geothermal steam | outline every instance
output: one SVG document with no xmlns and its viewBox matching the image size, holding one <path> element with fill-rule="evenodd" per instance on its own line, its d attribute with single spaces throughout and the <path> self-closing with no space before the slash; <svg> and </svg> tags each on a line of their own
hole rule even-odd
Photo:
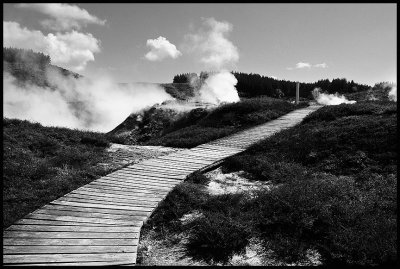
<svg viewBox="0 0 400 269">
<path fill-rule="evenodd" d="M 204 82 L 199 91 L 198 98 L 203 102 L 215 104 L 224 103 L 224 102 L 229 103 L 236 102 L 240 101 L 235 85 L 237 84 L 237 80 L 234 75 L 227 71 L 220 71 L 220 72 L 212 75 L 207 78 Z"/>
<path fill-rule="evenodd" d="M 126 119 L 130 114 L 141 110 L 144 108 L 173 98 L 169 95 L 161 88 L 155 85 L 128 85 L 124 87 L 120 86 L 111 79 L 104 76 L 95 80 L 90 80 L 86 78 L 81 78 L 77 79 L 70 77 L 66 77 L 53 70 L 47 72 L 47 79 L 53 87 L 50 88 L 39 87 L 34 85 L 21 85 L 17 83 L 16 79 L 7 73 L 3 73 L 4 109 L 4 117 L 23 119 L 38 122 L 46 126 L 56 126 L 81 129 L 95 131 L 105 132 L 109 131 Z"/>
<path fill-rule="evenodd" d="M 314 98 L 319 104 L 326 105 L 338 105 L 343 103 L 348 104 L 353 104 L 357 102 L 353 100 L 347 100 L 346 97 L 337 93 L 333 94 L 330 94 L 322 93 L 320 88 L 315 88 L 312 92 L 312 94 Z"/>
<path fill-rule="evenodd" d="M 391 90 L 389 91 L 388 96 L 389 100 L 397 102 L 397 86 L 393 85 L 392 87 L 391 85 Z"/>
<path fill-rule="evenodd" d="M 186 35 L 186 43 L 183 48 L 189 52 L 193 52 L 198 60 L 208 69 L 213 69 L 218 71 L 210 74 L 202 83 L 202 85 L 196 97 L 196 101 L 218 104 L 225 102 L 236 102 L 240 101 L 236 88 L 237 80 L 230 72 L 226 71 L 227 66 L 233 66 L 239 59 L 239 55 L 237 47 L 228 39 L 228 34 L 233 30 L 232 24 L 224 21 L 218 21 L 213 18 L 203 18 L 203 27 L 199 28 L 196 32 Z"/>
</svg>

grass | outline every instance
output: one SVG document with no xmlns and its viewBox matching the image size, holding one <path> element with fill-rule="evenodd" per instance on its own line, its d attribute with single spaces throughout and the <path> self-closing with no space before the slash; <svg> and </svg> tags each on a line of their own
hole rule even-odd
<svg viewBox="0 0 400 269">
<path fill-rule="evenodd" d="M 239 102 L 222 105 L 213 110 L 209 111 L 202 109 L 198 109 L 194 110 L 189 113 L 184 115 L 179 119 L 171 123 L 163 132 L 161 136 L 152 137 L 145 143 L 149 145 L 158 145 L 176 147 L 190 148 L 234 133 L 249 127 L 264 123 L 277 118 L 295 109 L 307 106 L 305 102 L 298 105 L 297 106 L 288 102 L 282 100 L 266 97 L 253 98 L 243 99 Z"/>
<path fill-rule="evenodd" d="M 109 145 L 110 137 L 100 133 L 90 132 L 53 127 L 44 127 L 38 123 L 13 119 L 3 119 L 3 229 L 32 211 L 101 176 L 109 172 L 106 168 L 96 165 L 104 160 L 105 156 L 104 149 Z"/>
<path fill-rule="evenodd" d="M 207 181 L 198 175 L 177 186 L 153 214 L 144 230 L 156 227 L 161 239 L 176 238 L 176 234 L 187 234 L 186 251 L 188 256 L 202 261 L 227 263 L 234 254 L 243 252 L 250 238 L 259 238 L 265 250 L 272 250 L 276 257 L 289 263 L 302 261 L 309 250 L 317 250 L 324 265 L 395 265 L 397 261 L 397 104 L 392 102 L 360 102 L 352 105 L 345 104 L 324 107 L 306 117 L 302 123 L 290 129 L 285 130 L 255 145 L 244 152 L 227 160 L 222 168 L 227 172 L 242 170 L 251 173 L 253 179 L 273 182 L 275 186 L 270 191 L 262 190 L 254 192 L 252 196 L 247 193 L 217 195 L 213 196 L 204 191 L 204 185 Z M 201 217 L 184 226 L 179 220 L 183 215 L 199 210 Z"/>
</svg>

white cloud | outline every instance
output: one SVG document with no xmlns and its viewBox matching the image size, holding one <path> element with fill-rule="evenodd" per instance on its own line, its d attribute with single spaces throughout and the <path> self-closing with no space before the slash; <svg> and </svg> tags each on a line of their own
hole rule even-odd
<svg viewBox="0 0 400 269">
<path fill-rule="evenodd" d="M 326 68 L 329 66 L 325 63 L 322 63 L 313 65 L 307 62 L 299 62 L 294 66 L 296 67 L 289 67 L 285 68 L 288 70 L 299 69 L 303 69 L 320 68 Z"/>
<path fill-rule="evenodd" d="M 84 34 L 73 30 L 73 31 L 65 33 L 58 33 L 54 34 L 50 33 L 45 36 L 41 31 L 35 30 L 30 30 L 25 27 L 21 27 L 18 22 L 3 21 L 3 47 L 13 47 L 27 49 L 31 49 L 49 55 L 53 64 L 61 66 L 76 71 L 80 71 L 84 69 L 89 61 L 94 61 L 94 53 L 100 52 L 99 41 L 89 33 Z"/>
<path fill-rule="evenodd" d="M 40 21 L 42 25 L 47 28 L 59 31 L 64 30 L 77 29 L 77 31 L 88 24 L 95 24 L 104 25 L 106 21 L 105 20 L 101 20 L 95 16 L 90 14 L 87 10 L 81 8 L 75 5 L 66 4 L 58 3 L 42 3 L 38 4 L 17 4 L 16 7 L 20 8 L 24 8 L 36 11 L 44 14 L 53 18 Z"/>
<path fill-rule="evenodd" d="M 307 68 L 311 68 L 311 64 L 309 63 L 308 63 L 301 62 L 297 63 L 295 68 L 298 69 Z"/>
<path fill-rule="evenodd" d="M 177 49 L 175 45 L 171 43 L 164 37 L 161 36 L 156 39 L 148 39 L 146 45 L 151 49 L 145 56 L 146 59 L 150 61 L 160 61 L 164 59 L 165 58 L 170 57 L 174 59 L 182 55 L 182 53 L 178 50 Z"/>
<path fill-rule="evenodd" d="M 328 67 L 326 63 L 322 63 L 320 64 L 315 64 L 314 67 L 319 68 L 327 68 Z"/>
<path fill-rule="evenodd" d="M 185 36 L 185 41 L 184 48 L 190 52 L 196 52 L 199 56 L 200 62 L 204 63 L 207 67 L 221 69 L 230 64 L 233 64 L 239 60 L 239 53 L 237 48 L 231 41 L 227 39 L 227 35 L 232 31 L 233 27 L 229 22 L 223 21 L 218 21 L 213 18 L 202 18 L 204 27 L 199 29 L 196 33 L 189 34 Z"/>
</svg>

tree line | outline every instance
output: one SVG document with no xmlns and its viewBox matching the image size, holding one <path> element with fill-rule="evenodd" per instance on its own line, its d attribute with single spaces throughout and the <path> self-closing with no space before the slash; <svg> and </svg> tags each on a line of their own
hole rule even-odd
<svg viewBox="0 0 400 269">
<path fill-rule="evenodd" d="M 296 81 L 280 80 L 267 76 L 263 76 L 258 74 L 238 72 L 231 72 L 238 81 L 236 88 L 240 96 L 254 97 L 255 96 L 265 95 L 275 97 L 294 97 L 296 90 Z M 318 87 L 324 91 L 332 94 L 335 93 L 343 94 L 367 90 L 372 88 L 368 85 L 356 83 L 353 80 L 349 81 L 345 78 L 336 78 L 331 81 L 328 79 L 323 79 L 313 83 L 306 83 L 300 82 L 300 97 L 308 98 L 312 96 L 311 94 L 312 90 Z M 173 76 L 173 83 L 189 83 L 198 74 L 192 73 L 184 73 Z M 200 72 L 200 78 L 206 78 L 208 73 L 206 72 Z"/>
<path fill-rule="evenodd" d="M 34 52 L 33 50 L 29 50 L 16 48 L 10 48 L 3 48 L 3 61 L 10 63 L 10 64 L 19 62 L 30 63 L 42 68 L 50 64 L 51 60 L 50 56 L 44 54 L 40 52 Z"/>
</svg>

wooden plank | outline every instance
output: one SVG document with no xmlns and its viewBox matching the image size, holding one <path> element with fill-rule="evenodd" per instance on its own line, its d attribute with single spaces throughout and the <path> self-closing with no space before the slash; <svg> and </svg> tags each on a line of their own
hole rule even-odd
<svg viewBox="0 0 400 269">
<path fill-rule="evenodd" d="M 93 182 L 94 183 L 118 184 L 124 186 L 147 186 L 156 187 L 158 186 L 167 188 L 171 189 L 172 188 L 181 182 L 181 180 L 172 182 L 170 181 L 164 181 L 156 179 L 150 180 L 152 179 L 142 179 L 132 180 L 121 178 L 102 178 Z"/>
<path fill-rule="evenodd" d="M 186 175 L 188 170 L 183 171 L 168 167 L 158 166 L 153 166 L 143 165 L 139 164 L 141 165 L 136 165 L 132 167 L 128 167 L 124 170 L 134 171 L 138 170 L 152 173 L 157 172 L 162 172 L 163 174 L 180 176 L 185 175 Z"/>
<path fill-rule="evenodd" d="M 99 262 L 114 261 L 112 262 L 118 261 L 126 263 L 136 261 L 136 253 L 100 253 L 92 254 L 86 253 L 84 254 L 32 254 L 10 255 L 3 255 L 3 264 L 14 263 L 39 263 L 70 262 L 92 262 L 99 261 Z"/>
<path fill-rule="evenodd" d="M 3 246 L 3 254 L 14 254 L 12 255 L 19 254 L 63 254 L 70 253 L 68 254 L 87 253 L 85 254 L 94 253 L 137 253 L 137 246 L 93 246 L 89 245 L 63 246 L 30 246 L 24 245 L 22 246 Z"/>
<path fill-rule="evenodd" d="M 184 154 L 181 154 L 172 156 L 175 158 L 184 158 L 198 160 L 202 160 L 212 162 L 217 161 L 221 158 L 219 157 L 212 157 L 205 155 L 198 155 L 188 153 Z"/>
<path fill-rule="evenodd" d="M 41 219 L 21 219 L 17 221 L 16 220 L 15 224 L 38 225 L 59 225 L 64 226 L 62 225 L 77 226 L 83 226 L 81 225 L 92 227 L 104 227 L 104 224 L 88 223 L 71 222 L 65 221 L 43 220 Z M 110 227 L 112 225 L 107 225 L 107 227 Z"/>
<path fill-rule="evenodd" d="M 172 190 L 175 186 L 179 184 L 181 182 L 177 182 L 172 184 L 167 184 L 160 182 L 154 181 L 156 182 L 140 182 L 130 183 L 125 181 L 120 181 L 114 180 L 116 181 L 108 180 L 100 180 L 102 181 L 97 181 L 92 184 L 93 185 L 111 186 L 128 188 L 129 189 L 127 190 L 140 188 L 141 189 L 145 188 L 146 189 L 163 189 Z"/>
<path fill-rule="evenodd" d="M 124 261 L 117 262 L 119 261 L 115 262 L 69 262 L 43 263 L 39 263 L 19 264 L 14 264 L 16 263 L 11 264 L 7 264 L 7 266 L 11 266 L 15 267 L 22 266 L 28 266 L 26 265 L 33 266 L 48 266 L 52 267 L 57 266 L 57 267 L 64 266 L 135 266 L 136 264 L 131 262 L 127 263 Z"/>
<path fill-rule="evenodd" d="M 133 191 L 128 192 L 124 191 L 120 191 L 101 188 L 87 187 L 83 187 L 78 190 L 80 190 L 90 192 L 102 193 L 107 194 L 112 194 L 129 196 L 134 197 L 152 197 L 156 198 L 161 197 L 162 199 L 165 195 L 165 193 L 161 192 L 151 192 L 138 190 L 133 192 Z"/>
<path fill-rule="evenodd" d="M 91 245 L 102 246 L 137 246 L 138 240 L 136 239 L 55 239 L 51 239 L 45 238 L 47 239 L 39 238 L 35 239 L 31 238 L 3 238 L 3 246 L 7 245 L 8 246 L 14 246 L 18 245 L 27 246 L 47 246 L 45 245 L 52 246 L 87 246 Z"/>
<path fill-rule="evenodd" d="M 191 170 L 192 168 L 188 166 L 181 166 L 183 167 L 177 166 L 173 166 L 170 164 L 166 164 L 166 162 L 161 160 L 155 159 L 151 159 L 140 163 L 128 166 L 123 169 L 120 170 L 122 170 L 127 169 L 125 170 L 134 169 L 138 167 L 144 166 L 152 168 L 154 170 L 160 169 L 171 170 L 175 173 L 182 174 L 184 174 Z"/>
<path fill-rule="evenodd" d="M 171 160 L 156 158 L 152 159 L 149 159 L 144 161 L 138 164 L 145 164 L 154 163 L 158 165 L 159 166 L 169 166 L 173 164 L 175 165 L 174 167 L 184 170 L 187 170 L 192 168 L 195 163 L 183 162 L 175 160 Z M 179 165 L 176 165 L 177 164 Z"/>
<path fill-rule="evenodd" d="M 126 176 L 116 175 L 118 176 L 112 175 L 114 176 L 106 176 L 99 179 L 97 180 L 107 180 L 112 179 L 126 182 L 127 183 L 143 182 L 147 182 L 169 184 L 175 184 L 181 182 L 182 179 L 172 179 L 155 177 L 151 178 L 152 177 L 139 176 L 135 176 L 129 175 L 131 176 Z"/>
<path fill-rule="evenodd" d="M 152 205 L 146 204 L 129 203 L 123 202 L 116 202 L 101 200 L 88 199 L 87 197 L 83 198 L 78 198 L 69 196 L 65 196 L 58 199 L 56 200 L 59 201 L 74 202 L 83 203 L 90 203 L 103 205 L 105 204 L 109 205 L 124 206 L 139 206 L 145 208 L 153 208 L 157 205 L 155 204 L 150 204 Z"/>
<path fill-rule="evenodd" d="M 180 161 L 166 160 L 165 161 L 159 160 L 151 160 L 151 164 L 162 164 L 166 166 L 170 166 L 173 168 L 178 168 L 176 169 L 183 168 L 183 167 L 188 169 L 186 170 L 192 171 L 205 166 L 206 165 L 200 164 L 188 164 Z"/>
<path fill-rule="evenodd" d="M 99 179 L 114 179 L 123 180 L 129 182 L 133 182 L 136 180 L 141 181 L 145 181 L 150 182 L 157 181 L 169 183 L 178 183 L 182 181 L 182 179 L 171 179 L 167 178 L 151 177 L 144 176 L 140 175 L 134 176 L 128 176 L 130 177 L 118 175 L 114 175 L 112 176 L 105 176 Z M 186 172 L 185 176 L 187 174 Z"/>
<path fill-rule="evenodd" d="M 85 217 L 63 216 L 52 215 L 40 214 L 34 214 L 27 216 L 24 218 L 35 219 L 48 220 L 67 221 L 72 222 L 89 223 L 106 224 L 113 225 L 132 226 L 134 225 L 141 226 L 143 222 L 142 221 L 126 220 L 105 219 L 93 218 Z"/>
<path fill-rule="evenodd" d="M 40 209 L 36 211 L 35 210 L 35 214 L 41 214 L 50 215 L 63 216 L 84 217 L 96 218 L 103 219 L 127 220 L 133 220 L 142 221 L 146 218 L 147 214 L 146 213 L 142 214 L 137 214 L 135 211 L 135 215 L 120 215 L 105 213 L 98 213 L 86 212 L 67 210 L 56 210 L 44 209 Z"/>
<path fill-rule="evenodd" d="M 152 210 L 150 209 L 145 207 L 135 206 L 112 205 L 104 204 L 85 203 L 83 202 L 74 202 L 62 201 L 54 200 L 56 201 L 52 201 L 51 204 L 68 205 L 95 208 L 101 208 L 112 209 L 138 211 L 146 211 L 150 212 Z"/>
<path fill-rule="evenodd" d="M 188 172 L 190 172 L 197 168 L 203 166 L 201 165 L 186 164 L 181 162 L 165 161 L 159 160 L 153 159 L 155 160 L 150 160 L 147 162 L 140 163 L 142 164 L 156 166 L 160 167 L 171 168 Z"/>
<path fill-rule="evenodd" d="M 156 184 L 134 183 L 132 183 L 128 185 L 124 185 L 122 186 L 117 184 L 113 184 L 113 182 L 99 182 L 95 181 L 87 185 L 90 186 L 105 186 L 116 189 L 118 188 L 120 189 L 124 189 L 128 192 L 131 190 L 139 189 L 160 190 L 164 191 L 163 190 L 167 191 L 171 189 L 172 189 L 171 185 L 168 186 Z"/>
<path fill-rule="evenodd" d="M 215 157 L 224 157 L 229 156 L 233 154 L 237 154 L 239 152 L 222 152 L 214 150 L 208 150 L 203 148 L 201 149 L 194 148 L 193 150 L 192 148 L 192 152 L 198 154 L 203 154 Z"/>
<path fill-rule="evenodd" d="M 200 160 L 196 160 L 187 158 L 179 157 L 165 156 L 167 157 L 161 157 L 157 158 L 158 160 L 175 161 L 176 161 L 189 164 L 203 164 L 207 165 L 211 163 L 212 162 Z"/>
<path fill-rule="evenodd" d="M 210 143 L 206 143 L 198 146 L 196 148 L 202 149 L 213 150 L 221 152 L 233 152 L 242 150 L 240 148 L 226 147 L 221 147 L 208 144 Z M 218 141 L 219 140 L 215 140 L 211 142 Z"/>
<path fill-rule="evenodd" d="M 63 197 L 69 197 L 78 198 L 82 199 L 85 198 L 89 200 L 109 201 L 112 202 L 123 202 L 129 204 L 134 204 L 143 205 L 154 206 L 158 204 L 158 202 L 152 201 L 131 200 L 130 200 L 112 197 L 96 196 L 91 194 L 87 195 L 84 195 L 76 193 L 70 193 L 67 195 Z"/>
<path fill-rule="evenodd" d="M 163 176 L 163 177 L 158 176 L 154 176 L 152 175 L 156 173 L 155 172 L 151 172 L 146 174 L 145 173 L 144 171 L 135 171 L 137 172 L 124 173 L 126 172 L 120 173 L 116 173 L 105 176 L 103 177 L 106 178 L 112 177 L 123 178 L 129 180 L 141 179 L 154 180 L 154 179 L 166 181 L 173 182 L 181 181 L 185 176 L 187 173 L 177 176 L 170 175 L 172 176 L 167 175 L 168 177 Z"/>
<path fill-rule="evenodd" d="M 162 191 L 167 192 L 172 189 L 171 187 L 167 187 L 156 185 L 135 184 L 133 184 L 130 186 L 122 186 L 110 183 L 102 182 L 93 182 L 85 186 L 90 187 L 98 187 L 116 190 L 122 190 L 128 193 L 130 191 L 140 190 L 157 191 Z"/>
<path fill-rule="evenodd" d="M 159 173 L 153 172 L 153 173 L 145 171 L 136 171 L 124 170 L 120 170 L 109 175 L 111 176 L 116 175 L 122 175 L 128 177 L 134 178 L 137 176 L 144 176 L 162 178 L 166 178 L 179 180 L 184 177 L 184 175 L 180 176 L 167 175 L 160 172 Z"/>
<path fill-rule="evenodd" d="M 90 213 L 96 213 L 111 214 L 115 215 L 132 216 L 145 216 L 148 214 L 145 212 L 141 211 L 121 210 L 98 208 L 89 208 L 76 206 L 64 205 L 48 204 L 39 209 L 40 210 L 60 210 L 81 212 Z"/>
<path fill-rule="evenodd" d="M 124 232 L 109 232 L 105 233 L 101 232 L 52 232 L 48 231 L 44 232 L 36 231 L 3 231 L 3 238 L 94 238 L 103 239 L 108 238 L 112 239 L 116 238 L 133 239 L 139 237 L 139 233 Z"/>
<path fill-rule="evenodd" d="M 124 194 L 128 195 L 129 194 L 137 194 L 142 193 L 148 195 L 159 195 L 163 196 L 168 193 L 168 191 L 159 189 L 159 190 L 152 189 L 138 188 L 134 190 L 129 190 L 129 191 L 123 188 L 113 187 L 109 187 L 94 185 L 85 185 L 84 189 L 86 190 L 90 190 L 94 189 L 101 190 L 105 192 L 112 192 Z"/>
<path fill-rule="evenodd" d="M 78 190 L 76 190 L 70 193 L 71 194 L 75 194 L 90 195 L 98 197 L 111 197 L 128 200 L 135 201 L 135 200 L 140 201 L 154 202 L 158 202 L 160 199 L 156 197 L 142 196 L 138 196 L 122 195 L 106 193 L 96 192 L 90 192 Z"/>
<path fill-rule="evenodd" d="M 55 232 L 59 231 L 60 232 L 103 232 L 105 233 L 110 232 L 131 232 L 136 233 L 140 232 L 140 227 L 114 226 L 110 227 L 104 226 L 93 227 L 83 226 L 71 226 L 37 225 L 15 225 L 15 224 L 6 229 L 8 231 L 40 231 L 44 232 L 48 231 Z"/>
</svg>

